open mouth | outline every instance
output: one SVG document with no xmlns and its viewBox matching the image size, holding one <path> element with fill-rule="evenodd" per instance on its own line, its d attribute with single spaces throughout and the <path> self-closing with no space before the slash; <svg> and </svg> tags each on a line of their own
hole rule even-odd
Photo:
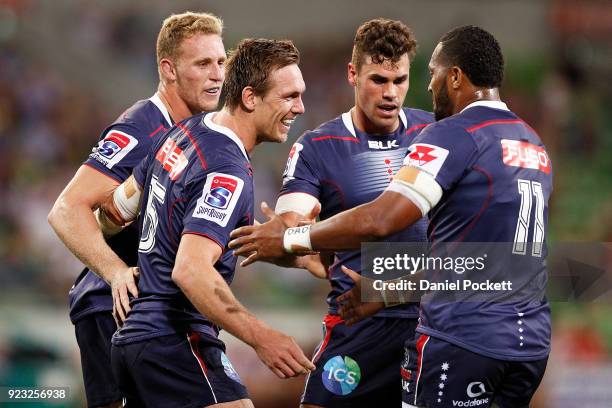
<svg viewBox="0 0 612 408">
<path fill-rule="evenodd" d="M 220 87 L 215 87 L 211 88 L 204 90 L 205 93 L 209 95 L 218 95 L 220 91 Z"/>
<path fill-rule="evenodd" d="M 383 104 L 378 106 L 379 109 L 385 112 L 389 112 L 390 113 L 396 110 L 397 110 L 398 106 L 395 104 Z"/>
<path fill-rule="evenodd" d="M 288 130 L 296 119 L 284 119 L 280 121 Z"/>
</svg>

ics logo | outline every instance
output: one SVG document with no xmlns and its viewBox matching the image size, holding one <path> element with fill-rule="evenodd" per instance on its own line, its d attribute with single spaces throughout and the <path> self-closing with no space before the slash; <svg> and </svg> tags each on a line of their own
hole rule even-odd
<svg viewBox="0 0 612 408">
<path fill-rule="evenodd" d="M 111 159 L 119 152 L 124 148 L 129 145 L 130 141 L 129 137 L 125 135 L 115 132 L 110 132 L 104 139 L 101 145 L 98 149 L 98 153 L 102 156 Z"/>
<path fill-rule="evenodd" d="M 238 374 L 233 367 L 230 361 L 224 352 L 221 352 L 221 361 L 226 375 L 233 380 L 241 384 L 241 380 Z"/>
<path fill-rule="evenodd" d="M 205 202 L 209 205 L 216 208 L 223 209 L 227 208 L 234 193 L 237 186 L 237 182 L 235 179 L 221 176 L 215 176 L 212 181 L 210 190 L 205 197 Z"/>
<path fill-rule="evenodd" d="M 361 376 L 360 368 L 356 361 L 347 356 L 334 356 L 325 363 L 322 375 L 322 380 L 325 387 L 331 392 L 337 395 L 348 395 L 358 386 Z"/>
</svg>

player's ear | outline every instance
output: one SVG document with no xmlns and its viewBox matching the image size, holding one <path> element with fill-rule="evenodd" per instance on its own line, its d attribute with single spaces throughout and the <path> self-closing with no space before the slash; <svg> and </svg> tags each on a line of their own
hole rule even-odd
<svg viewBox="0 0 612 408">
<path fill-rule="evenodd" d="M 176 73 L 176 68 L 173 62 L 166 58 L 162 58 L 159 62 L 160 71 L 162 75 L 166 80 L 171 81 L 175 81 L 177 76 Z"/>
<path fill-rule="evenodd" d="M 356 79 L 357 73 L 356 68 L 351 61 L 350 63 L 349 61 L 347 69 L 347 75 L 348 81 L 354 88 L 356 85 Z"/>
<path fill-rule="evenodd" d="M 254 89 L 250 86 L 248 86 L 242 89 L 242 104 L 245 109 L 250 112 L 251 112 L 255 109 L 257 96 L 254 91 Z"/>
<path fill-rule="evenodd" d="M 454 66 L 449 69 L 450 80 L 450 84 L 453 89 L 458 89 L 461 85 L 462 81 L 464 80 L 464 76 L 462 71 L 459 67 L 455 66 Z"/>
</svg>

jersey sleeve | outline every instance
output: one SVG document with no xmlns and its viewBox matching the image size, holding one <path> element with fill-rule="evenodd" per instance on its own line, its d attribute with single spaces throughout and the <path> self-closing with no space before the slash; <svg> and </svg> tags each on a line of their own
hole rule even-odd
<svg viewBox="0 0 612 408">
<path fill-rule="evenodd" d="M 106 130 L 101 138 L 84 164 L 89 166 L 118 181 L 123 182 L 131 175 L 134 168 L 147 154 L 150 146 L 150 143 L 146 136 L 142 138 L 142 131 L 132 124 L 123 123 L 115 125 Z"/>
<path fill-rule="evenodd" d="M 245 170 L 235 165 L 225 165 L 210 172 L 203 178 L 189 183 L 186 189 L 187 193 L 187 202 L 183 222 L 183 234 L 188 233 L 205 236 L 216 242 L 223 248 L 227 245 L 230 233 L 247 214 L 253 201 L 253 195 L 252 180 Z"/>
<path fill-rule="evenodd" d="M 321 171 L 317 154 L 312 145 L 306 139 L 307 135 L 305 134 L 293 145 L 289 153 L 285 169 L 283 173 L 283 183 L 279 195 L 283 195 L 291 193 L 305 193 L 313 196 L 318 199 L 320 194 L 320 182 L 321 178 L 320 173 Z"/>
<path fill-rule="evenodd" d="M 416 168 L 433 177 L 443 190 L 450 190 L 459 181 L 475 160 L 477 153 L 477 147 L 470 134 L 462 128 L 439 124 L 429 126 L 418 135 L 410 146 L 402 165 Z"/>
</svg>

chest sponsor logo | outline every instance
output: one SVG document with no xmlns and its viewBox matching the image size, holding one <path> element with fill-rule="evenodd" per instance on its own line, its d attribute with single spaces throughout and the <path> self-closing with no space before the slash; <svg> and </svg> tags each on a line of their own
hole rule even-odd
<svg viewBox="0 0 612 408">
<path fill-rule="evenodd" d="M 99 141 L 97 146 L 92 151 L 91 157 L 104 165 L 110 169 L 131 151 L 138 143 L 137 139 L 123 132 L 116 130 L 110 130 L 103 139 Z"/>
<path fill-rule="evenodd" d="M 180 175 L 187 165 L 188 161 L 183 151 L 176 143 L 173 139 L 168 138 L 166 141 L 158 151 L 156 155 L 156 160 L 161 163 L 163 168 L 171 174 L 169 176 L 171 180 L 176 180 Z"/>
<path fill-rule="evenodd" d="M 285 168 L 283 172 L 283 176 L 284 182 L 293 179 L 300 153 L 303 149 L 303 145 L 299 143 L 294 143 L 290 151 Z"/>
<path fill-rule="evenodd" d="M 414 144 L 409 147 L 409 152 L 404 160 L 404 165 L 418 168 L 429 174 L 435 178 L 442 167 L 448 156 L 449 152 L 448 150 L 438 146 L 422 143 Z"/>
<path fill-rule="evenodd" d="M 334 356 L 325 363 L 322 375 L 322 380 L 326 389 L 337 395 L 349 395 L 358 385 L 361 378 L 361 373 L 360 368 L 356 361 L 347 356 Z"/>
<path fill-rule="evenodd" d="M 393 149 L 399 147 L 397 141 L 398 140 L 384 141 L 375 141 L 371 140 L 367 142 L 370 149 L 381 150 L 388 150 Z"/>
<path fill-rule="evenodd" d="M 539 170 L 549 175 L 551 171 L 551 162 L 544 148 L 532 144 L 527 142 L 515 140 L 501 139 L 502 151 L 502 157 L 503 163 L 509 166 L 520 167 L 530 169 Z"/>
<path fill-rule="evenodd" d="M 243 180 L 238 177 L 232 175 L 221 173 L 210 173 L 207 177 L 202 196 L 198 200 L 196 207 L 193 214 L 193 217 L 205 219 L 214 222 L 223 227 L 227 226 L 229 220 L 234 210 L 240 196 L 244 184 Z"/>
</svg>

